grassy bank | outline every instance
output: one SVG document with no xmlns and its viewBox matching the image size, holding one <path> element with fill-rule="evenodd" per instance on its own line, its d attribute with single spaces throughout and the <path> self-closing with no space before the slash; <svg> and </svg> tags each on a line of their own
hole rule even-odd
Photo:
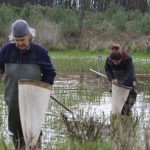
<svg viewBox="0 0 150 150">
<path fill-rule="evenodd" d="M 51 51 L 50 53 L 50 57 L 51 55 L 54 64 L 56 68 L 58 73 L 63 72 L 68 72 L 72 73 L 79 72 L 88 72 L 89 70 L 89 68 L 94 68 L 92 69 L 98 70 L 98 66 L 99 67 L 103 74 L 104 72 L 104 67 L 106 59 L 109 53 L 109 50 L 105 50 L 100 52 L 98 51 L 92 51 L 74 50 L 68 50 L 66 51 Z M 136 51 L 128 54 L 130 54 L 132 56 L 134 65 L 135 65 L 136 74 L 150 74 L 150 62 L 149 58 L 150 56 L 150 52 Z M 98 61 L 98 56 L 100 56 L 102 57 L 102 61 Z"/>
</svg>

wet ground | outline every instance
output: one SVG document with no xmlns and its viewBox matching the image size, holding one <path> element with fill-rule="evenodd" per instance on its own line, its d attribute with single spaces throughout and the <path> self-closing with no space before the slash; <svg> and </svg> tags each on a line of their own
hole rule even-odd
<svg viewBox="0 0 150 150">
<path fill-rule="evenodd" d="M 104 115 L 109 120 L 110 115 L 111 111 L 111 95 L 109 91 L 110 90 L 109 83 L 104 78 L 95 76 L 95 74 L 89 74 L 74 75 L 66 76 L 62 76 L 59 78 L 57 78 L 54 89 L 55 89 L 54 96 L 62 103 L 73 112 L 75 116 L 81 116 L 83 119 L 83 116 L 88 117 L 90 116 L 98 118 L 102 120 Z M 148 86 L 149 80 L 146 78 L 139 78 L 139 80 L 146 84 L 139 85 L 139 91 L 137 97 L 136 103 L 132 109 L 132 113 L 133 117 L 137 117 L 136 116 L 140 118 L 140 124 L 141 128 L 140 133 L 141 135 L 143 131 L 142 129 L 146 127 L 150 128 L 150 95 L 149 84 Z M 72 115 L 68 112 L 62 107 L 60 106 L 55 102 L 51 100 L 51 107 L 51 112 L 53 112 L 58 119 L 54 120 L 57 122 L 52 121 L 54 119 L 50 118 L 46 120 L 50 120 L 56 125 L 61 119 L 59 114 L 61 113 L 59 112 L 67 113 L 67 115 L 71 117 Z M 50 135 L 49 140 L 54 140 L 58 135 L 62 134 L 63 137 L 63 131 L 61 130 L 62 133 L 55 133 L 58 131 L 59 125 L 58 126 L 58 127 L 51 126 L 52 131 Z M 45 131 L 46 136 L 50 134 L 46 134 L 47 133 L 49 132 L 50 128 L 49 128 Z"/>
<path fill-rule="evenodd" d="M 75 75 L 62 75 L 57 78 L 54 87 L 54 92 L 52 93 L 56 98 L 59 101 L 68 108 L 76 115 L 97 117 L 100 119 L 104 118 L 101 116 L 105 115 L 106 119 L 110 117 L 111 109 L 111 95 L 109 91 L 110 90 L 109 83 L 102 77 L 98 77 L 92 73 Z M 62 121 L 60 115 L 61 111 L 71 117 L 71 114 L 68 112 L 61 106 L 51 99 L 50 98 L 49 108 L 48 112 L 47 112 L 43 126 L 43 147 L 49 143 L 55 143 L 59 139 L 65 137 L 65 132 L 63 128 Z M 136 102 L 132 110 L 132 116 L 140 116 L 140 124 L 141 128 L 140 132 L 143 133 L 142 129 L 146 127 L 150 128 L 150 93 L 149 80 L 147 77 L 139 78 L 144 84 L 140 85 L 139 91 L 138 93 Z M 7 125 L 7 110 L 3 101 L 3 94 L 1 97 L 1 109 L 2 123 L 1 132 L 6 140 L 6 141 L 10 141 L 8 134 Z"/>
</svg>

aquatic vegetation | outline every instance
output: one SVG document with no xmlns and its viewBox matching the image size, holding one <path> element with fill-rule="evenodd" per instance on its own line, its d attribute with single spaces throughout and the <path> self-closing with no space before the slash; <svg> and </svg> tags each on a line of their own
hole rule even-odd
<svg viewBox="0 0 150 150">
<path fill-rule="evenodd" d="M 71 50 L 69 51 L 54 51 L 50 52 L 51 55 L 58 72 L 59 73 L 63 73 L 65 72 L 70 73 L 74 73 L 89 72 L 89 68 L 96 69 L 94 70 L 100 71 L 105 74 L 104 70 L 104 66 L 106 58 L 107 57 L 109 52 L 106 50 L 101 52 L 95 51 L 94 52 L 90 51 L 75 50 Z M 136 74 L 150 74 L 150 69 L 149 56 L 150 54 L 147 52 L 137 52 L 129 54 L 133 57 L 133 60 L 135 67 Z M 98 59 L 99 55 L 101 58 L 101 60 Z"/>
<path fill-rule="evenodd" d="M 138 94 L 138 105 L 133 111 L 133 116 L 129 117 L 113 116 L 110 117 L 110 111 L 108 108 L 111 102 L 110 100 L 109 85 L 106 79 L 97 76 L 88 70 L 91 69 L 100 70 L 104 73 L 103 69 L 107 52 L 97 53 L 99 52 L 78 51 L 64 51 L 50 52 L 55 66 L 57 70 L 57 78 L 54 87 L 54 93 L 57 99 L 64 105 L 70 109 L 74 112 L 74 119 L 60 106 L 52 100 L 50 100 L 49 105 L 49 109 L 45 117 L 45 122 L 43 126 L 43 149 L 46 150 L 124 150 L 128 149 L 143 150 L 148 150 L 150 147 L 149 140 L 150 142 L 150 118 L 148 109 L 150 100 L 150 94 L 149 77 L 138 77 L 138 80 L 142 81 L 147 84 L 140 84 L 140 90 Z M 147 58 L 148 56 L 142 54 L 140 58 L 137 54 L 132 54 L 133 58 L 136 68 L 137 73 L 149 73 L 150 68 L 149 61 Z M 3 103 L 0 103 L 1 112 L 3 117 L 0 117 L 0 123 L 4 123 L 4 118 L 5 120 L 8 114 L 3 114 L 5 111 L 3 107 Z M 97 60 L 99 54 L 103 58 L 101 63 Z M 108 114 L 100 113 L 98 110 L 102 111 L 108 109 Z M 7 142 L 9 145 L 10 140 L 6 139 L 6 146 L 8 147 Z M 3 146 L 4 146 L 2 140 L 0 146 Z M 3 86 L 0 92 L 3 93 Z M 139 104 L 143 103 L 143 108 Z M 0 100 L 3 101 L 3 95 Z M 11 146 L 10 149 L 5 149 L 12 150 Z"/>
</svg>

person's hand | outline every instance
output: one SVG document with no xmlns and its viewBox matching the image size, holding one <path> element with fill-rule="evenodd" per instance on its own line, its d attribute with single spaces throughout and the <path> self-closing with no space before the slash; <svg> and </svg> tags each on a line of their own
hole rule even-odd
<svg viewBox="0 0 150 150">
<path fill-rule="evenodd" d="M 112 80 L 112 84 L 117 85 L 118 85 L 118 83 L 117 79 L 113 79 L 115 80 Z"/>
</svg>

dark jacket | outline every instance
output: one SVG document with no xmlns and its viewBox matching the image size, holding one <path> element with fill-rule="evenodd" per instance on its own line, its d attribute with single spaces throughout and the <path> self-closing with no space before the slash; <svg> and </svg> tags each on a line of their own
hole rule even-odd
<svg viewBox="0 0 150 150">
<path fill-rule="evenodd" d="M 120 85 L 121 84 L 125 86 L 131 86 L 129 87 L 133 86 L 133 81 L 137 80 L 135 78 L 135 72 L 134 67 L 132 61 L 132 59 L 127 53 L 123 52 L 123 58 L 120 64 L 118 65 L 114 65 L 112 61 L 109 58 L 109 56 L 106 60 L 105 66 L 105 70 L 107 77 L 108 81 L 110 81 L 110 82 L 114 79 L 118 79 Z M 122 72 L 122 73 L 121 77 L 117 76 L 116 75 L 114 72 Z M 119 78 L 122 78 L 120 81 Z"/>
<path fill-rule="evenodd" d="M 23 53 L 16 47 L 15 43 L 8 43 L 1 48 L 0 53 L 0 70 L 1 72 L 5 72 L 5 64 L 9 63 L 24 64 L 36 64 L 40 66 L 42 74 L 41 77 L 42 77 L 42 81 L 46 82 L 52 85 L 54 83 L 54 79 L 56 75 L 56 72 L 53 66 L 50 58 L 48 54 L 48 50 L 41 46 L 37 44 L 31 43 L 29 50 Z"/>
</svg>

